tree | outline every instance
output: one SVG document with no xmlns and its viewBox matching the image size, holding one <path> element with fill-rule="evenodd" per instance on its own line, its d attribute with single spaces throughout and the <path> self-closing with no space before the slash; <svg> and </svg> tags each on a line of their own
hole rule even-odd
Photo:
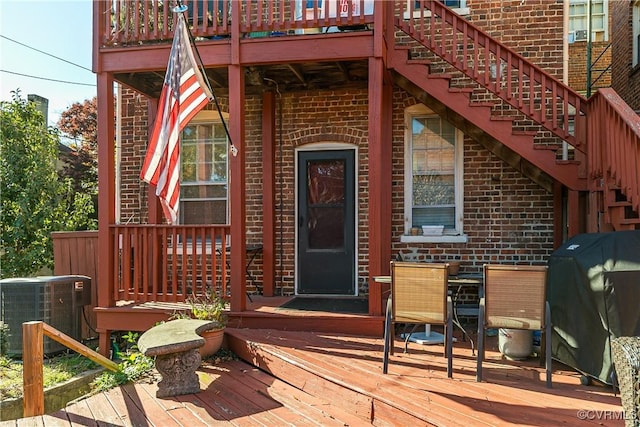
<svg viewBox="0 0 640 427">
<path fill-rule="evenodd" d="M 75 103 L 62 113 L 57 125 L 60 131 L 74 141 L 69 146 L 70 150 L 61 154 L 61 159 L 64 163 L 61 176 L 72 180 L 74 192 L 89 194 L 94 204 L 94 214 L 93 219 L 97 219 L 97 97 L 90 100 L 86 100 L 82 103 Z"/>
<path fill-rule="evenodd" d="M 43 117 L 34 104 L 23 99 L 19 90 L 12 92 L 12 101 L 0 102 L 0 196 L 1 200 L 0 241 L 0 277 L 16 277 L 32 275 L 46 267 L 51 268 L 53 264 L 53 253 L 51 232 L 85 229 L 92 225 L 89 216 L 93 209 L 89 195 L 73 192 L 70 180 L 60 178 L 56 170 L 59 140 L 57 128 L 47 128 Z"/>
</svg>

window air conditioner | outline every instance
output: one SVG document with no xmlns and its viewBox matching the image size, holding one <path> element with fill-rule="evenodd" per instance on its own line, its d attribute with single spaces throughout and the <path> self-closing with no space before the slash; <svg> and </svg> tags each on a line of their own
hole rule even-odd
<svg viewBox="0 0 640 427">
<path fill-rule="evenodd" d="M 586 41 L 587 39 L 587 30 L 576 30 L 574 40 L 577 41 Z"/>
</svg>

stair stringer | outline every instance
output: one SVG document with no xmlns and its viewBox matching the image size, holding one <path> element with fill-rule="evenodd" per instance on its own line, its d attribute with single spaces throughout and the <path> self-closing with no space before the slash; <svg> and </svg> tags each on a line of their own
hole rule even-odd
<svg viewBox="0 0 640 427">
<path fill-rule="evenodd" d="M 579 165 L 573 162 L 558 164 L 554 151 L 535 149 L 533 135 L 513 133 L 512 120 L 491 120 L 491 107 L 486 105 L 472 105 L 469 95 L 466 91 L 450 90 L 448 79 L 429 74 L 428 67 L 421 63 L 409 63 L 406 58 L 407 52 L 403 49 L 393 49 L 388 52 L 388 65 L 392 72 L 395 83 L 478 142 L 504 161 L 549 191 L 553 190 L 553 181 L 557 180 L 569 189 L 581 191 L 586 190 L 587 182 L 579 177 Z"/>
</svg>

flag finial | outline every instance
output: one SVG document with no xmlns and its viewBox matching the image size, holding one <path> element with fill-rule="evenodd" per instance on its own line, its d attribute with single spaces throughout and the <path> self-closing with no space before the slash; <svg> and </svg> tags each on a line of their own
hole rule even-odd
<svg viewBox="0 0 640 427">
<path fill-rule="evenodd" d="M 184 6 L 180 0 L 178 0 L 176 6 L 172 8 L 172 11 L 175 13 L 181 13 L 187 11 L 188 8 L 185 4 Z"/>
</svg>

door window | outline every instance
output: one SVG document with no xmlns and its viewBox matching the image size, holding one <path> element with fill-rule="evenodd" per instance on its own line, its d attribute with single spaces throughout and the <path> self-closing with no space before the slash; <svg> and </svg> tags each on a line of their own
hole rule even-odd
<svg viewBox="0 0 640 427">
<path fill-rule="evenodd" d="M 345 160 L 328 160 L 310 161 L 307 168 L 308 227 L 308 243 L 309 249 L 323 249 L 340 248 L 344 246 L 344 231 L 345 175 Z"/>
</svg>

